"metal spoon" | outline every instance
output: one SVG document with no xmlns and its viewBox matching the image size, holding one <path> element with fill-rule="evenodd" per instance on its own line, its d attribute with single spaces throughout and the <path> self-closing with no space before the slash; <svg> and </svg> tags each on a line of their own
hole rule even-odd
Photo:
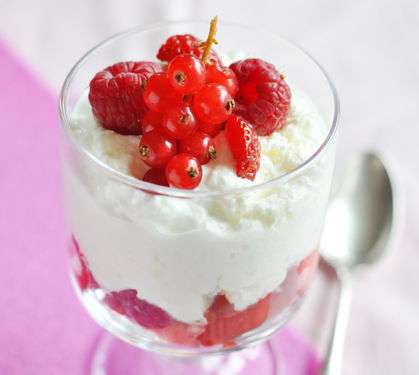
<svg viewBox="0 0 419 375">
<path fill-rule="evenodd" d="M 394 238 L 394 221 L 397 208 L 395 204 L 394 183 L 390 177 L 388 169 L 376 154 L 369 153 L 359 155 L 351 160 L 337 183 L 333 193 L 326 217 L 325 226 L 320 248 L 321 254 L 327 263 L 334 267 L 340 283 L 340 294 L 334 329 L 327 358 L 319 375 L 340 375 L 345 333 L 348 320 L 352 295 L 352 287 L 353 271 L 360 266 L 373 263 L 384 253 L 391 238 Z"/>
</svg>

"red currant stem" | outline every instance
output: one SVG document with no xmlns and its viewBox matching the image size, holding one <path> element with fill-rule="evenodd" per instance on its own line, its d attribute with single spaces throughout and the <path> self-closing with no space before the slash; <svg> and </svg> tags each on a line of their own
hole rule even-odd
<svg viewBox="0 0 419 375">
<path fill-rule="evenodd" d="M 208 60 L 208 58 L 210 54 L 212 43 L 218 44 L 218 43 L 214 38 L 217 31 L 217 24 L 218 16 L 215 16 L 213 20 L 211 21 L 209 34 L 207 40 L 201 44 L 199 45 L 201 46 L 205 45 L 205 49 L 202 57 L 202 61 L 207 65 L 212 66 L 213 64 L 212 62 Z"/>
<path fill-rule="evenodd" d="M 183 101 L 190 104 L 194 95 L 192 94 L 187 94 L 189 95 L 185 95 Z"/>
</svg>

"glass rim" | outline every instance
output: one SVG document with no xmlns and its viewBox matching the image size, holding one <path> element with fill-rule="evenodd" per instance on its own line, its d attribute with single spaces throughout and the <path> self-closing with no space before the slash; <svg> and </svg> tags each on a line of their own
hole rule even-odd
<svg viewBox="0 0 419 375">
<path fill-rule="evenodd" d="M 65 80 L 61 89 L 59 97 L 59 111 L 61 126 L 69 142 L 82 156 L 106 175 L 115 180 L 138 189 L 149 193 L 173 197 L 187 198 L 210 197 L 246 193 L 265 188 L 269 188 L 277 184 L 283 184 L 297 176 L 302 174 L 315 164 L 325 152 L 335 136 L 337 131 L 340 115 L 340 105 L 337 91 L 330 77 L 318 62 L 300 47 L 287 39 L 279 36 L 267 30 L 236 23 L 220 21 L 219 24 L 243 28 L 269 36 L 291 46 L 314 64 L 326 80 L 333 97 L 334 111 L 332 124 L 328 133 L 321 145 L 314 154 L 303 163 L 296 168 L 285 174 L 268 181 L 242 188 L 219 190 L 192 190 L 176 189 L 169 187 L 161 186 L 143 181 L 133 176 L 127 175 L 112 168 L 87 151 L 77 139 L 70 126 L 67 114 L 67 105 L 66 100 L 70 85 L 74 76 L 87 60 L 98 51 L 112 43 L 127 36 L 143 31 L 150 30 L 164 26 L 176 25 L 185 23 L 196 23 L 208 25 L 208 21 L 198 20 L 187 20 L 151 23 L 146 25 L 135 27 L 116 34 L 108 38 L 94 47 L 83 56 L 74 66 L 70 71 Z"/>
</svg>

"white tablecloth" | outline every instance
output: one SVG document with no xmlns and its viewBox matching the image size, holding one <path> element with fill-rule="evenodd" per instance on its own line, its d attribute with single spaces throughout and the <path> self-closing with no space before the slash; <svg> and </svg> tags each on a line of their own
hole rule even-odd
<svg viewBox="0 0 419 375">
<path fill-rule="evenodd" d="M 406 200 L 405 228 L 398 242 L 380 263 L 357 276 L 344 358 L 344 374 L 411 375 L 419 373 L 419 271 L 419 239 L 417 227 L 419 220 L 418 175 L 419 161 L 417 144 L 419 137 L 419 5 L 418 0 L 298 0 L 291 2 L 272 0 L 213 1 L 183 0 L 162 1 L 130 0 L 120 1 L 100 0 L 74 0 L 65 2 L 56 0 L 0 0 L 0 38 L 57 94 L 66 75 L 77 60 L 89 49 L 110 35 L 138 25 L 158 21 L 197 18 L 210 20 L 216 13 L 221 20 L 243 23 L 264 28 L 288 38 L 303 47 L 328 71 L 340 94 L 342 112 L 337 155 L 337 170 L 341 167 L 345 159 L 360 150 L 371 149 L 383 149 L 392 153 L 398 164 L 403 177 Z M 295 319 L 320 350 L 324 350 L 329 334 L 335 299 L 333 282 L 320 272 L 317 276 L 311 295 Z"/>
</svg>

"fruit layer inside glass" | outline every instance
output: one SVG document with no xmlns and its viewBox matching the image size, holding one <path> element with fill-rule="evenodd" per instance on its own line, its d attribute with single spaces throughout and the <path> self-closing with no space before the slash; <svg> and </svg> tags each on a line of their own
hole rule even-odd
<svg viewBox="0 0 419 375">
<path fill-rule="evenodd" d="M 224 347 L 235 346 L 238 337 L 265 324 L 269 324 L 271 318 L 277 318 L 281 314 L 299 304 L 302 298 L 306 293 L 317 266 L 319 256 L 317 248 L 313 251 L 297 265 L 288 268 L 285 280 L 274 290 L 256 303 L 240 311 L 235 310 L 234 305 L 229 302 L 224 294 L 217 294 L 204 314 L 208 323 L 204 324 L 195 323 L 187 324 L 177 320 L 161 308 L 138 298 L 136 289 L 128 289 L 117 291 L 106 290 L 99 285 L 92 274 L 87 261 L 74 236 L 71 241 L 70 252 L 72 272 L 82 293 L 94 292 L 97 296 L 97 290 L 102 297 L 98 302 L 102 304 L 113 314 L 119 314 L 145 329 L 153 332 L 162 340 L 175 344 L 192 347 L 220 345 Z"/>
</svg>

